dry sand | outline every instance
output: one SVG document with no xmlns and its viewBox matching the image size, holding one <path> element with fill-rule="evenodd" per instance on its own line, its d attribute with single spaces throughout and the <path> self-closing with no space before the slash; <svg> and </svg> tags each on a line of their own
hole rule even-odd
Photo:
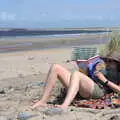
<svg viewBox="0 0 120 120">
<path fill-rule="evenodd" d="M 76 69 L 77 69 L 77 66 L 73 63 L 66 63 L 65 61 L 70 59 L 71 57 L 71 48 L 67 49 L 54 49 L 46 50 L 32 51 L 20 52 L 8 53 L 0 54 L 0 84 L 1 85 L 0 90 L 0 120 L 16 120 L 16 118 L 19 112 L 24 112 L 24 111 L 30 114 L 37 114 L 38 116 L 28 119 L 31 120 L 59 120 L 63 119 L 76 120 L 120 120 L 120 109 L 114 109 L 110 110 L 110 109 L 101 110 L 97 110 L 85 108 L 77 108 L 70 106 L 67 112 L 62 114 L 63 115 L 47 115 L 43 114 L 44 109 L 35 110 L 35 111 L 26 110 L 33 100 L 36 100 L 40 98 L 43 91 L 44 82 L 48 71 L 50 66 L 54 63 L 58 63 L 62 65 L 71 70 Z M 57 94 L 59 94 L 61 85 L 60 87 L 59 81 L 57 85 L 54 89 L 49 102 L 51 102 L 55 100 Z"/>
</svg>

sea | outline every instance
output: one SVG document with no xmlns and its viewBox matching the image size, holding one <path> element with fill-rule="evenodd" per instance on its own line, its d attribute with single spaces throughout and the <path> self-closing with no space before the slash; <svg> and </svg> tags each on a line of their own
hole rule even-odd
<svg viewBox="0 0 120 120">
<path fill-rule="evenodd" d="M 80 35 L 87 34 L 94 34 L 107 33 L 112 31 L 108 30 L 110 31 L 102 30 L 36 30 L 20 29 L 8 29 L 2 30 L 1 28 L 0 33 L 0 39 L 9 39 L 13 38 L 12 39 L 16 38 L 20 38 L 33 37 L 39 37 L 37 38 L 41 37 L 39 38 L 44 37 L 67 37 Z"/>
</svg>

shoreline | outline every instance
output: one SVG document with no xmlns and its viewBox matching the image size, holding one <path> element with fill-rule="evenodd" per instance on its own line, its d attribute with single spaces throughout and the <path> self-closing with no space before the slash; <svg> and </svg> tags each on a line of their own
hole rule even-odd
<svg viewBox="0 0 120 120">
<path fill-rule="evenodd" d="M 107 34 L 102 34 L 98 35 L 95 34 L 91 35 L 88 34 L 80 36 L 66 37 L 57 37 L 59 38 L 55 37 L 57 38 L 52 37 L 46 38 L 18 38 L 10 40 L 1 40 L 0 43 L 0 53 L 5 52 L 23 51 L 36 50 L 40 50 L 52 48 L 59 48 L 63 47 L 64 48 L 69 47 L 67 48 L 74 46 L 88 45 L 99 44 L 104 44 L 109 41 L 110 38 L 109 38 Z"/>
</svg>

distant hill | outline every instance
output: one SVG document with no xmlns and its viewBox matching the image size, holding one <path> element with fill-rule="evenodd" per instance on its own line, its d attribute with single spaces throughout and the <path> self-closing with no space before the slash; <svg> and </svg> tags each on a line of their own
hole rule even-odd
<svg viewBox="0 0 120 120">
<path fill-rule="evenodd" d="M 89 31 L 96 30 L 101 30 L 105 31 L 109 30 L 113 31 L 111 30 L 120 30 L 120 27 L 106 27 L 108 28 L 104 27 L 87 27 L 89 28 L 85 27 L 87 28 L 0 28 L 0 31 L 9 31 L 13 30 L 20 31 L 24 30 L 25 31 L 44 31 L 42 30 L 49 31 L 54 31 L 52 30 L 59 31 L 65 31 L 68 30 L 66 31 L 71 30 L 91 30 Z"/>
</svg>

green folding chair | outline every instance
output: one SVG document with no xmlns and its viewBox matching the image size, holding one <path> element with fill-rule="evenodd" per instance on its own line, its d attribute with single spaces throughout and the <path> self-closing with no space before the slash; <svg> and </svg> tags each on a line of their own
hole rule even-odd
<svg viewBox="0 0 120 120">
<path fill-rule="evenodd" d="M 94 47 L 73 47 L 72 50 L 72 59 L 71 57 L 72 61 L 75 61 L 79 59 L 84 59 L 85 60 L 91 57 L 95 56 L 99 54 L 99 52 L 98 48 Z"/>
</svg>

